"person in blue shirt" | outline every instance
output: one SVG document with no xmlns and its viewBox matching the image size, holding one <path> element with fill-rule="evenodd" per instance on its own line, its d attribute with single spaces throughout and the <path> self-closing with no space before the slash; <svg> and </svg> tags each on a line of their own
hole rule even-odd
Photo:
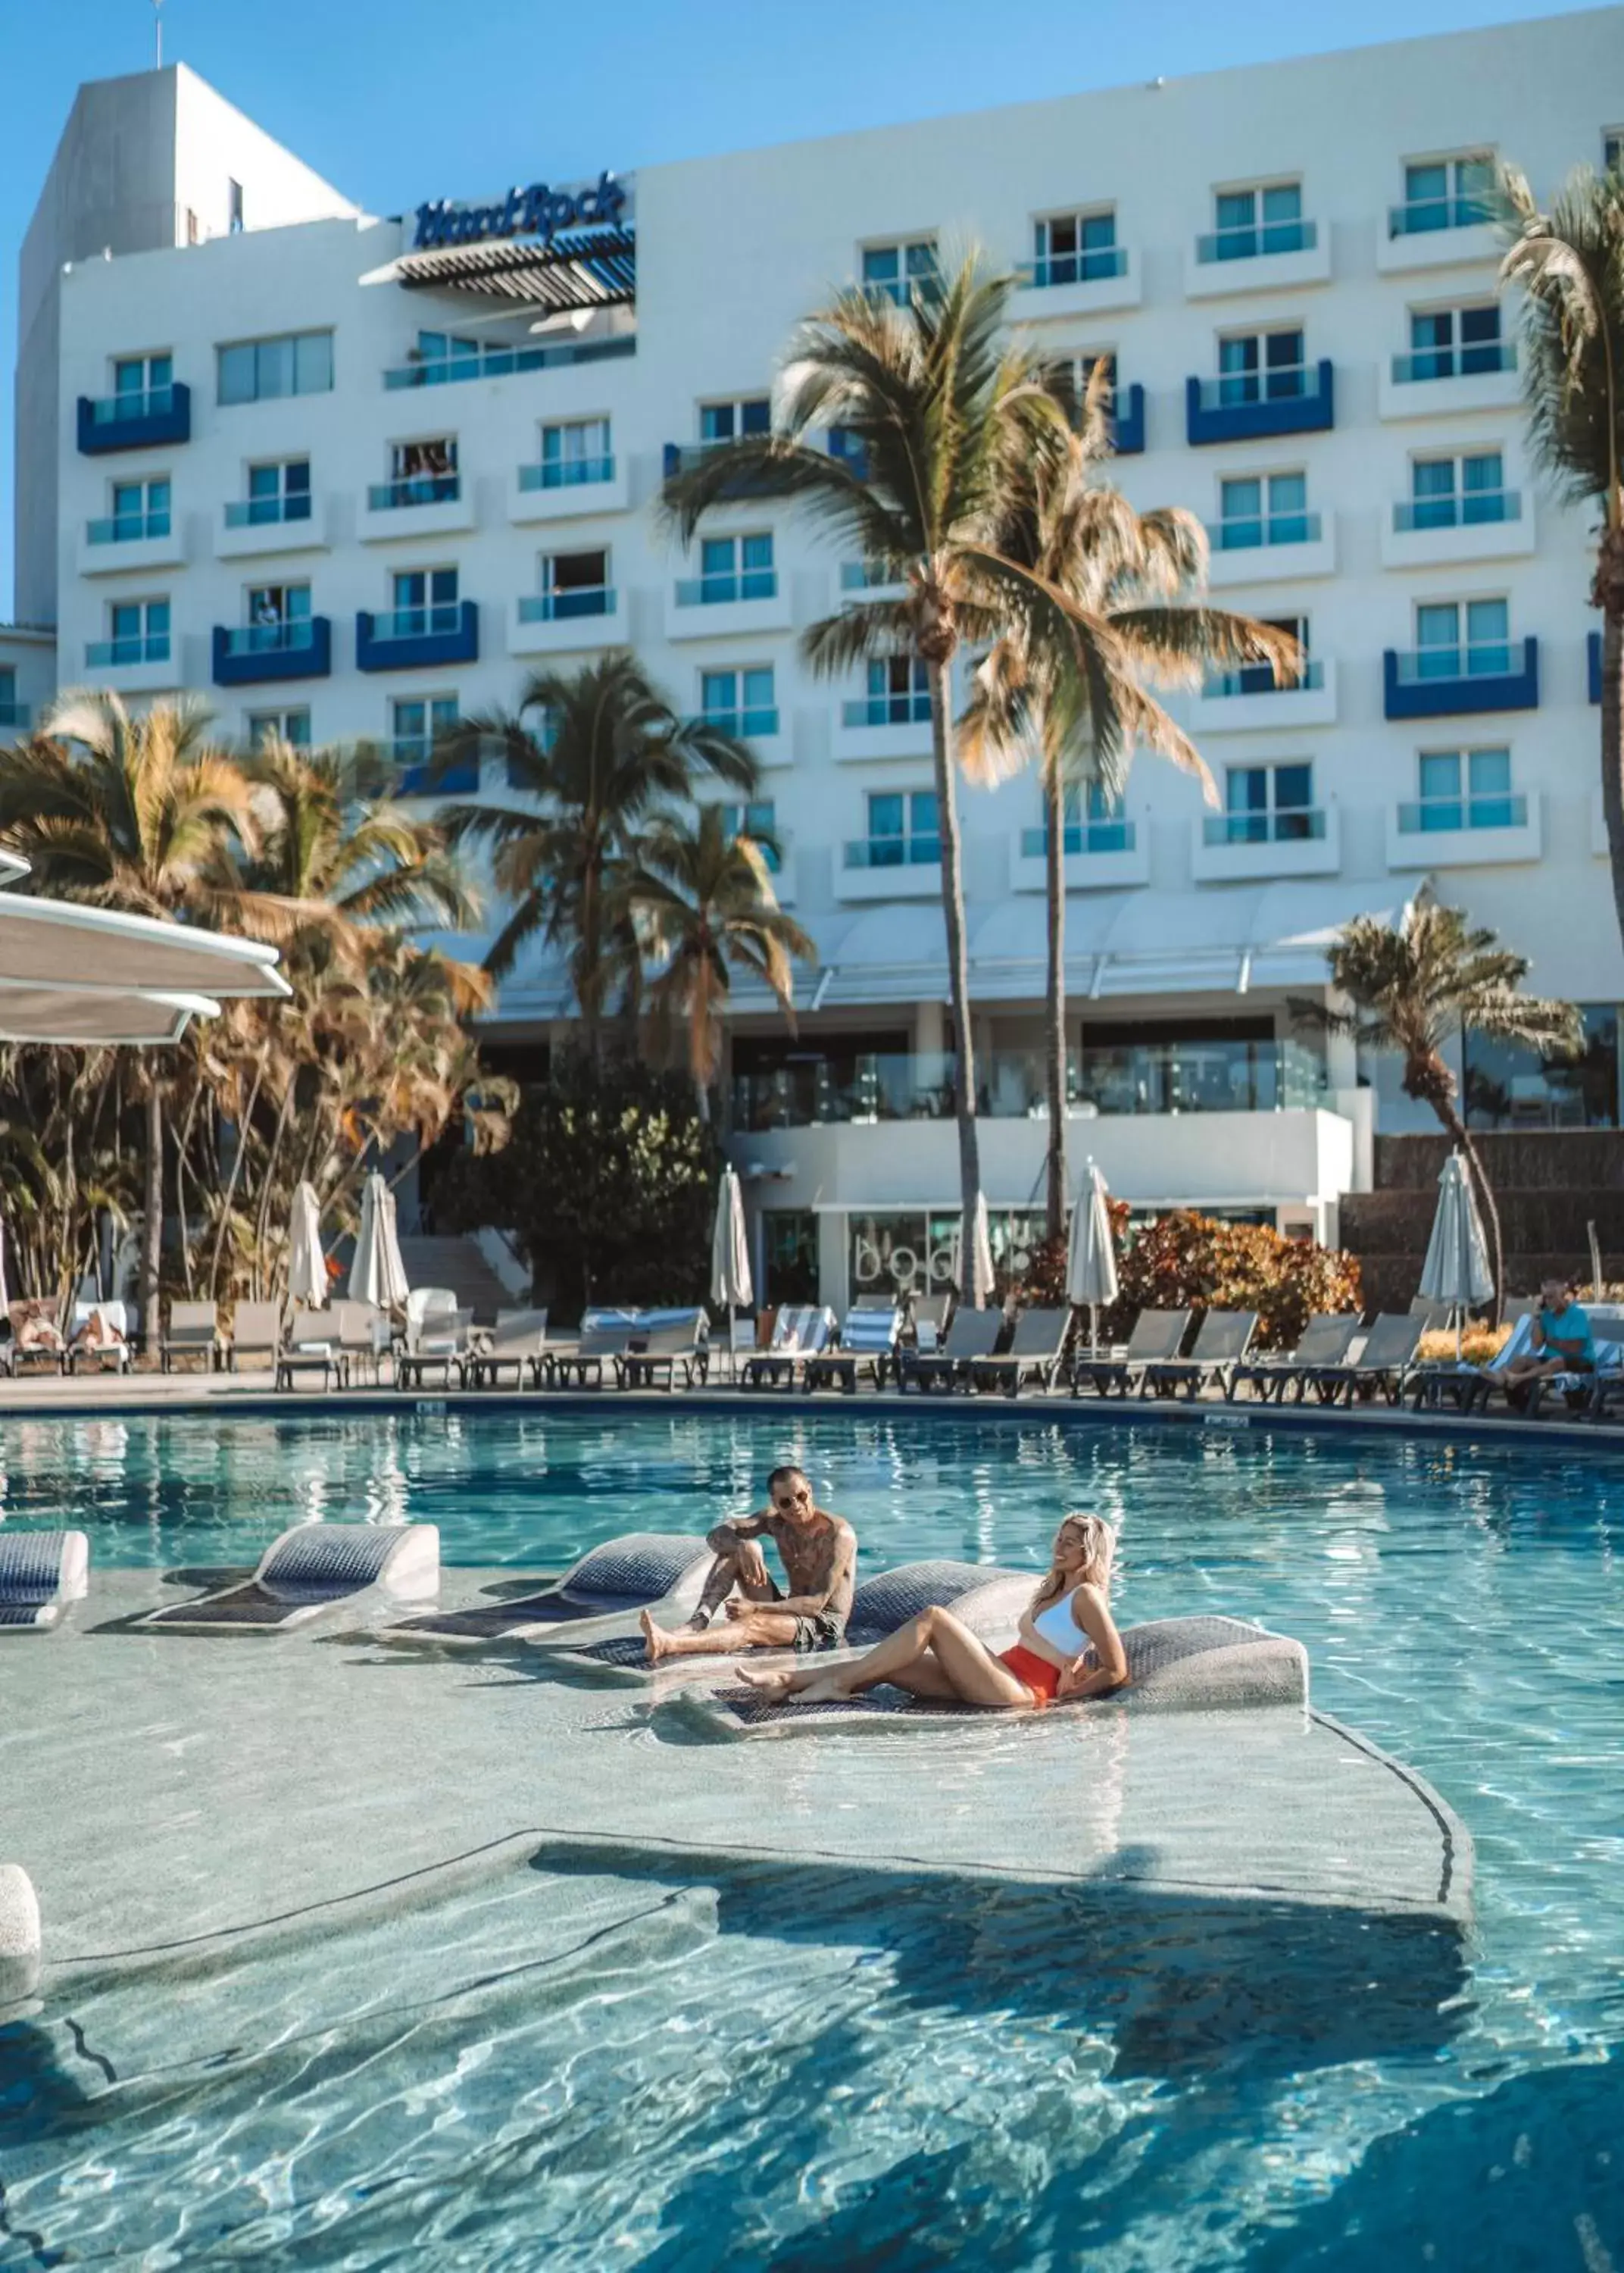
<svg viewBox="0 0 1624 2273">
<path fill-rule="evenodd" d="M 1559 1279 L 1547 1279 L 1541 1287 L 1540 1307 L 1533 1320 L 1529 1348 L 1506 1366 L 1508 1387 L 1564 1373 L 1587 1373 L 1595 1371 L 1595 1346 L 1588 1314 L 1574 1301 L 1572 1287 Z"/>
</svg>

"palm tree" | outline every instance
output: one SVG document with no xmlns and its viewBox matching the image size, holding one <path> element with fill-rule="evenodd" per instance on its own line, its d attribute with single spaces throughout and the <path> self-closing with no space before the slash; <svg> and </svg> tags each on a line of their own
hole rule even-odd
<svg viewBox="0 0 1624 2273">
<path fill-rule="evenodd" d="M 815 944 L 796 921 L 779 908 L 769 867 L 771 844 L 730 829 L 720 806 L 706 804 L 692 822 L 670 816 L 651 832 L 619 888 L 642 946 L 663 965 L 647 988 L 650 1012 L 669 1034 L 684 1031 L 686 1060 L 702 1121 L 710 1118 L 709 1092 L 720 1068 L 725 1012 L 737 970 L 753 975 L 771 988 L 794 1031 L 792 959 L 813 957 Z"/>
<path fill-rule="evenodd" d="M 1504 1301 L 1504 1263 L 1499 1213 L 1484 1166 L 1458 1107 L 1458 1084 L 1445 1054 L 1458 1031 L 1471 1030 L 1536 1049 L 1545 1056 L 1575 1053 L 1583 1040 L 1580 1015 L 1572 1004 L 1523 995 L 1518 990 L 1530 965 L 1525 958 L 1501 947 L 1492 930 L 1471 927 L 1463 911 L 1441 905 L 1424 884 L 1396 932 L 1376 917 L 1358 917 L 1346 926 L 1328 952 L 1332 987 L 1347 999 L 1346 1010 L 1316 1001 L 1292 1000 L 1291 1012 L 1303 1025 L 1350 1038 L 1367 1051 L 1396 1051 L 1403 1059 L 1402 1085 L 1406 1094 L 1428 1105 L 1468 1162 L 1488 1219 L 1495 1286 L 1495 1323 Z"/>
<path fill-rule="evenodd" d="M 664 504 L 684 541 L 691 540 L 708 509 L 744 492 L 802 501 L 842 551 L 880 565 L 904 595 L 854 601 L 809 629 L 802 645 L 813 669 L 833 675 L 870 657 L 907 654 L 927 672 L 950 996 L 957 1054 L 956 1105 L 964 1249 L 969 1253 L 981 1187 L 955 771 L 952 666 L 961 646 L 988 646 L 1018 615 L 1032 619 L 1033 637 L 1071 647 L 1076 670 L 1088 683 L 1096 731 L 1108 745 L 1119 737 L 1115 693 L 1100 669 L 1083 611 L 1028 562 L 999 551 L 996 541 L 1038 466 L 1063 457 L 1075 396 L 1065 366 L 1007 344 L 1003 334 L 1014 278 L 991 274 L 972 251 L 949 276 L 916 283 L 905 305 L 854 287 L 799 326 L 788 350 L 778 431 L 715 449 L 667 483 Z M 839 428 L 845 440 L 838 455 L 819 443 L 820 431 Z"/>
<path fill-rule="evenodd" d="M 452 839 L 489 844 L 496 885 L 514 904 L 486 956 L 486 970 L 498 978 L 510 971 L 524 942 L 539 934 L 550 946 L 568 942 L 571 975 L 591 1057 L 600 1056 L 603 1013 L 615 979 L 635 979 L 637 941 L 617 912 L 619 880 L 638 854 L 640 832 L 665 801 L 691 796 L 696 777 L 707 776 L 747 795 L 757 784 L 757 765 L 748 748 L 710 721 L 679 717 L 632 655 L 616 651 L 573 672 L 544 671 L 528 680 L 516 714 L 469 718 L 447 737 L 437 762 L 443 768 L 492 746 L 505 762 L 509 783 L 528 802 L 454 804 L 438 815 Z"/>
<path fill-rule="evenodd" d="M 1600 178 L 1583 167 L 1572 175 L 1546 214 L 1538 209 L 1524 176 L 1505 168 L 1500 176 L 1503 218 L 1515 235 L 1501 266 L 1501 284 L 1521 286 L 1525 403 L 1533 451 L 1566 503 L 1598 502 L 1601 510 L 1591 599 L 1603 616 L 1600 721 L 1602 785 L 1617 922 L 1624 937 L 1624 169 L 1616 165 Z"/>
<path fill-rule="evenodd" d="M 1180 507 L 1138 514 L 1100 474 L 1111 454 L 1105 365 L 1091 379 L 1079 426 L 1059 461 L 1041 462 L 994 541 L 999 552 L 1031 569 L 1071 604 L 1059 638 L 1051 615 L 1020 611 L 978 670 L 962 732 L 965 770 L 974 778 L 994 782 L 1031 763 L 1039 770 L 1044 811 L 1047 911 L 1045 1061 L 1049 1123 L 1045 1230 L 1051 1240 L 1064 1232 L 1066 1204 L 1064 831 L 1067 800 L 1077 790 L 1097 786 L 1112 804 L 1120 799 L 1135 744 L 1154 749 L 1200 779 L 1210 801 L 1215 792 L 1199 751 L 1142 683 L 1196 684 L 1209 664 L 1262 655 L 1282 673 L 1300 661 L 1297 641 L 1246 616 L 1188 602 L 1205 582 L 1208 543 L 1201 521 Z"/>
<path fill-rule="evenodd" d="M 115 693 L 69 693 L 57 702 L 34 736 L 0 754 L 0 839 L 29 859 L 39 888 L 99 905 L 149 917 L 215 920 L 231 911 L 215 881 L 221 847 L 234 836 L 252 839 L 251 786 L 234 761 L 208 740 L 208 713 L 188 701 L 132 716 Z M 163 1215 L 164 1086 L 168 1054 L 148 1052 L 138 1062 L 145 1104 L 146 1145 L 140 1299 L 147 1347 L 156 1348 L 160 1332 L 159 1291 Z"/>
</svg>

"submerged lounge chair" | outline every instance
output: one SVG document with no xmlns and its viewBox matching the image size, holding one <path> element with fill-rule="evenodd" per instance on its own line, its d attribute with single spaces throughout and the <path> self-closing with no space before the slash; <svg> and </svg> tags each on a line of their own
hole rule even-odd
<svg viewBox="0 0 1624 2273">
<path fill-rule="evenodd" d="M 1138 1385 L 1145 1368 L 1153 1363 L 1165 1363 L 1176 1359 L 1189 1322 L 1191 1311 L 1148 1309 L 1140 1312 L 1123 1357 L 1104 1359 L 1094 1357 L 1074 1361 L 1072 1370 L 1072 1394 L 1078 1397 L 1084 1381 L 1090 1381 L 1102 1397 L 1108 1396 L 1113 1387 L 1125 1398 Z"/>
<path fill-rule="evenodd" d="M 472 1350 L 463 1368 L 466 1385 L 500 1387 L 502 1372 L 512 1369 L 515 1387 L 522 1387 L 527 1371 L 534 1386 L 540 1383 L 549 1312 L 545 1308 L 498 1309 L 495 1325 L 481 1345 Z"/>
<path fill-rule="evenodd" d="M 1000 1387 L 1007 1396 L 1015 1397 L 1025 1382 L 1035 1381 L 1046 1391 L 1051 1388 L 1059 1371 L 1071 1319 L 1070 1308 L 1051 1309 L 1029 1309 L 1018 1315 L 1009 1350 L 1002 1354 L 972 1359 L 967 1370 L 971 1392 Z"/>
<path fill-rule="evenodd" d="M 677 1370 L 682 1370 L 685 1388 L 692 1386 L 696 1377 L 702 1385 L 708 1371 L 707 1314 L 701 1307 L 663 1319 L 653 1313 L 646 1335 L 637 1337 L 616 1363 L 620 1385 L 629 1388 L 654 1387 L 662 1375 L 667 1390 L 675 1392 Z"/>
<path fill-rule="evenodd" d="M 1381 1314 L 1374 1320 L 1357 1356 L 1340 1364 L 1313 1369 L 1308 1377 L 1321 1402 L 1333 1405 L 1343 1396 L 1351 1407 L 1356 1396 L 1368 1399 L 1380 1392 L 1392 1406 L 1402 1401 L 1423 1332 L 1427 1331 L 1426 1319 L 1419 1315 Z"/>
<path fill-rule="evenodd" d="M 1245 1358 L 1258 1324 L 1258 1314 L 1253 1311 L 1230 1312 L 1210 1309 L 1203 1317 L 1190 1356 L 1153 1362 L 1143 1368 L 1139 1384 L 1140 1396 L 1174 1394 L 1183 1386 L 1192 1402 L 1208 1384 L 1217 1386 L 1227 1399 L 1231 1394 L 1235 1371 Z"/>
<path fill-rule="evenodd" d="M 797 1369 L 806 1361 L 825 1352 L 835 1328 L 833 1313 L 824 1306 L 781 1306 L 767 1347 L 745 1358 L 741 1371 L 744 1388 L 794 1386 Z"/>
<path fill-rule="evenodd" d="M 389 1626 L 379 1638 L 386 1641 L 467 1647 L 564 1632 L 596 1631 L 604 1620 L 630 1619 L 647 1608 L 676 1622 L 692 1615 L 714 1558 L 703 1538 L 681 1534 L 636 1534 L 620 1536 L 588 1551 L 555 1582 L 534 1593 L 477 1604 L 463 1610 L 422 1615 Z"/>
<path fill-rule="evenodd" d="M 176 1302 L 170 1305 L 168 1325 L 160 1342 L 161 1371 L 168 1374 L 176 1357 L 200 1357 L 206 1361 L 206 1370 L 215 1370 L 224 1347 L 219 1328 L 217 1305 L 211 1302 Z"/>
<path fill-rule="evenodd" d="M 416 1523 L 385 1526 L 306 1522 L 284 1532 L 265 1553 L 250 1581 L 148 1614 L 138 1625 L 182 1631 L 282 1632 L 331 1612 L 368 1610 L 383 1604 L 429 1598 L 438 1589 L 439 1536 L 437 1526 Z"/>
<path fill-rule="evenodd" d="M 887 1309 L 853 1309 L 842 1324 L 839 1347 L 805 1360 L 801 1387 L 807 1394 L 822 1386 L 837 1386 L 847 1393 L 855 1393 L 859 1378 L 866 1372 L 881 1387 L 896 1347 L 902 1320 L 901 1309 L 894 1306 Z"/>
<path fill-rule="evenodd" d="M 87 1590 L 89 1552 L 87 1535 L 80 1530 L 18 1531 L 0 1531 L 0 1632 L 43 1632 L 57 1624 L 67 1604 L 84 1597 Z"/>
<path fill-rule="evenodd" d="M 1243 1384 L 1250 1384 L 1259 1399 L 1283 1403 L 1288 1387 L 1294 1387 L 1299 1403 L 1307 1380 L 1315 1371 L 1343 1363 L 1361 1323 L 1357 1313 L 1318 1314 L 1310 1318 L 1293 1350 L 1283 1353 L 1267 1353 L 1251 1358 L 1234 1371 L 1227 1395 L 1237 1398 Z"/>
<path fill-rule="evenodd" d="M 951 1390 L 956 1385 L 968 1385 L 972 1362 L 991 1357 L 1007 1323 L 1002 1309 L 995 1306 L 979 1309 L 962 1306 L 955 1314 L 943 1342 L 934 1350 L 902 1347 L 898 1356 L 898 1389 L 904 1392 L 911 1385 L 923 1392 Z"/>
</svg>

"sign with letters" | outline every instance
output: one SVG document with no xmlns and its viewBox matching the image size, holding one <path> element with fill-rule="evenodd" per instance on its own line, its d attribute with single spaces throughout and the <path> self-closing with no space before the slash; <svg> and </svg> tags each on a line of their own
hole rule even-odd
<svg viewBox="0 0 1624 2273">
<path fill-rule="evenodd" d="M 614 176 L 605 170 L 594 186 L 558 190 L 543 182 L 511 189 L 502 201 L 483 206 L 459 204 L 445 199 L 424 203 L 416 209 L 414 251 L 468 245 L 497 239 L 538 236 L 546 244 L 560 233 L 617 223 L 627 201 L 627 190 Z"/>
</svg>

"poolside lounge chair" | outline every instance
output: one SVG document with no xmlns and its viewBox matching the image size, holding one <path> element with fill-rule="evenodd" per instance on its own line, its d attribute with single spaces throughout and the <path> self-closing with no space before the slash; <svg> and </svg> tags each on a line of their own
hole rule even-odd
<svg viewBox="0 0 1624 2273">
<path fill-rule="evenodd" d="M 1309 1377 L 1315 1371 L 1343 1363 L 1361 1324 L 1357 1313 L 1319 1314 L 1310 1318 L 1293 1351 L 1254 1355 L 1235 1370 L 1227 1395 L 1237 1398 L 1243 1384 L 1250 1384 L 1255 1395 L 1263 1401 L 1284 1402 L 1288 1388 L 1294 1388 L 1298 1403 Z"/>
<path fill-rule="evenodd" d="M 635 1534 L 619 1536 L 587 1551 L 557 1580 L 534 1592 L 477 1604 L 464 1610 L 419 1615 L 385 1628 L 379 1639 L 393 1643 L 472 1647 L 555 1632 L 599 1632 L 604 1620 L 630 1619 L 647 1608 L 673 1623 L 692 1616 L 715 1559 L 702 1537 L 677 1534 Z"/>
<path fill-rule="evenodd" d="M 954 1299 L 951 1293 L 917 1296 L 909 1305 L 904 1345 L 924 1354 L 940 1348 L 954 1309 Z"/>
<path fill-rule="evenodd" d="M 1194 1346 L 1187 1357 L 1152 1362 L 1143 1369 L 1139 1385 L 1140 1396 L 1174 1394 L 1182 1387 L 1192 1402 L 1209 1385 L 1216 1386 L 1226 1399 L 1230 1396 L 1236 1369 L 1244 1361 L 1257 1326 L 1258 1314 L 1253 1311 L 1224 1311 L 1209 1309 L 1202 1317 Z"/>
<path fill-rule="evenodd" d="M 612 1366 L 624 1356 L 640 1331 L 634 1323 L 625 1322 L 590 1324 L 585 1318 L 576 1341 L 547 1346 L 543 1360 L 546 1383 L 550 1388 L 568 1385 L 602 1387 L 605 1365 Z"/>
<path fill-rule="evenodd" d="M 1357 1396 L 1367 1399 L 1381 1392 L 1392 1406 L 1402 1401 L 1426 1324 L 1423 1317 L 1405 1314 L 1379 1314 L 1356 1356 L 1337 1365 L 1313 1368 L 1308 1377 L 1321 1403 L 1334 1404 L 1342 1397 L 1351 1406 Z"/>
<path fill-rule="evenodd" d="M 161 1371 L 168 1374 L 176 1357 L 202 1357 L 206 1371 L 215 1370 L 224 1349 L 219 1326 L 217 1305 L 211 1302 L 176 1302 L 170 1305 L 168 1324 L 160 1342 Z"/>
<path fill-rule="evenodd" d="M 950 1392 L 955 1384 L 968 1386 L 972 1361 L 991 1357 L 1007 1324 L 1002 1310 L 996 1306 L 979 1309 L 962 1306 L 955 1314 L 943 1342 L 934 1350 L 902 1348 L 898 1354 L 898 1390 L 904 1392 L 911 1386 L 923 1392 Z"/>
<path fill-rule="evenodd" d="M 283 1632 L 338 1609 L 348 1613 L 432 1596 L 439 1582 L 438 1527 L 429 1524 L 380 1525 L 307 1522 L 286 1530 L 267 1548 L 250 1581 L 151 1613 L 136 1622 L 141 1626 L 189 1632 Z"/>
<path fill-rule="evenodd" d="M 1103 1398 L 1114 1389 L 1125 1399 L 1138 1384 L 1144 1369 L 1149 1364 L 1169 1362 L 1176 1358 L 1190 1320 L 1191 1311 L 1148 1309 L 1140 1312 L 1123 1356 L 1117 1358 L 1091 1357 L 1074 1362 L 1072 1371 L 1072 1395 L 1079 1396 L 1084 1381 L 1090 1382 Z"/>
<path fill-rule="evenodd" d="M 104 1370 L 109 1363 L 118 1374 L 128 1372 L 131 1365 L 131 1324 L 126 1305 L 119 1300 L 102 1302 L 75 1302 L 68 1339 L 66 1371 L 73 1376 L 81 1365 L 93 1365 Z M 102 1332 L 111 1338 L 87 1344 L 78 1339 L 99 1316 Z"/>
<path fill-rule="evenodd" d="M 494 1327 L 480 1346 L 474 1348 L 465 1362 L 464 1377 L 466 1385 L 500 1387 L 502 1373 L 512 1369 L 515 1387 L 522 1387 L 528 1370 L 533 1385 L 539 1385 L 548 1321 L 547 1309 L 499 1309 Z"/>
<path fill-rule="evenodd" d="M 282 1343 L 281 1307 L 279 1302 L 241 1302 L 236 1304 L 226 1350 L 227 1370 L 236 1371 L 240 1358 L 263 1353 L 268 1364 L 274 1366 Z"/>
<path fill-rule="evenodd" d="M 277 1350 L 275 1360 L 275 1389 L 293 1392 L 296 1377 L 320 1374 L 323 1391 L 334 1384 L 347 1388 L 349 1380 L 348 1360 L 340 1344 L 337 1321 L 332 1310 L 312 1310 L 296 1307 L 288 1324 L 285 1339 Z"/>
<path fill-rule="evenodd" d="M 794 1386 L 797 1369 L 806 1359 L 821 1354 L 827 1347 L 834 1330 L 834 1314 L 827 1308 L 815 1305 L 785 1306 L 779 1308 L 767 1346 L 745 1359 L 741 1370 L 742 1385 L 749 1391 L 761 1387 Z"/>
<path fill-rule="evenodd" d="M 86 1594 L 89 1556 L 87 1535 L 80 1530 L 22 1531 L 0 1530 L 0 1632 L 46 1632 L 58 1623 L 66 1606 Z"/>
<path fill-rule="evenodd" d="M 887 1310 L 857 1309 L 849 1313 L 841 1328 L 840 1347 L 805 1359 L 801 1384 L 807 1394 L 822 1386 L 837 1386 L 847 1393 L 855 1393 L 859 1378 L 866 1373 L 880 1387 L 894 1352 L 901 1329 L 901 1310 L 894 1307 Z"/>
<path fill-rule="evenodd" d="M 373 1304 L 355 1299 L 341 1299 L 332 1305 L 339 1347 L 346 1361 L 347 1380 L 369 1373 L 375 1384 L 381 1380 L 381 1359 L 391 1351 L 393 1341 L 388 1315 Z"/>
<path fill-rule="evenodd" d="M 662 1377 L 668 1391 L 675 1392 L 677 1371 L 681 1370 L 685 1387 L 692 1387 L 697 1378 L 702 1385 L 708 1369 L 708 1315 L 702 1307 L 654 1323 L 653 1317 L 647 1334 L 635 1339 L 616 1364 L 620 1385 L 629 1388 L 654 1387 Z"/>
<path fill-rule="evenodd" d="M 1593 1372 L 1563 1371 L 1513 1386 L 1504 1377 L 1511 1359 L 1532 1349 L 1532 1316 L 1520 1319 L 1508 1339 L 1488 1365 L 1481 1368 L 1430 1369 L 1416 1400 L 1418 1410 L 1423 1392 L 1438 1403 L 1455 1392 L 1454 1400 L 1463 1412 L 1487 1412 L 1496 1394 L 1504 1399 L 1508 1411 L 1528 1420 L 1540 1419 L 1549 1399 L 1560 1399 L 1568 1416 L 1575 1410 L 1595 1419 L 1604 1418 L 1610 1398 L 1624 1383 L 1624 1345 L 1593 1331 L 1596 1365 Z"/>
<path fill-rule="evenodd" d="M 1411 1407 L 1417 1411 L 1449 1405 L 1461 1413 L 1485 1407 L 1496 1390 L 1503 1389 L 1505 1371 L 1514 1358 L 1526 1353 L 1531 1341 L 1532 1317 L 1526 1313 L 1515 1323 L 1504 1344 L 1485 1365 L 1448 1362 L 1418 1366 L 1413 1372 Z"/>
<path fill-rule="evenodd" d="M 434 1309 L 429 1310 L 419 1325 L 409 1330 L 405 1348 L 394 1354 L 395 1384 L 400 1389 L 423 1388 L 430 1373 L 437 1373 L 443 1386 L 449 1387 L 453 1371 L 460 1386 L 465 1381 L 465 1366 L 469 1354 L 473 1310 Z"/>
<path fill-rule="evenodd" d="M 1017 1396 L 1022 1384 L 1033 1380 L 1046 1391 L 1051 1388 L 1059 1370 L 1071 1321 L 1070 1306 L 1054 1309 L 1028 1309 L 1018 1315 L 1009 1348 L 1005 1354 L 971 1359 L 967 1371 L 971 1392 L 1000 1387 L 1010 1397 Z"/>
<path fill-rule="evenodd" d="M 62 1375 L 66 1369 L 66 1343 L 56 1323 L 56 1306 L 40 1298 L 25 1298 L 10 1302 L 7 1314 L 12 1329 L 11 1339 L 0 1347 L 0 1368 L 14 1377 L 23 1367 L 38 1366 Z M 46 1333 L 47 1342 L 25 1347 L 24 1336 L 30 1330 Z"/>
</svg>

